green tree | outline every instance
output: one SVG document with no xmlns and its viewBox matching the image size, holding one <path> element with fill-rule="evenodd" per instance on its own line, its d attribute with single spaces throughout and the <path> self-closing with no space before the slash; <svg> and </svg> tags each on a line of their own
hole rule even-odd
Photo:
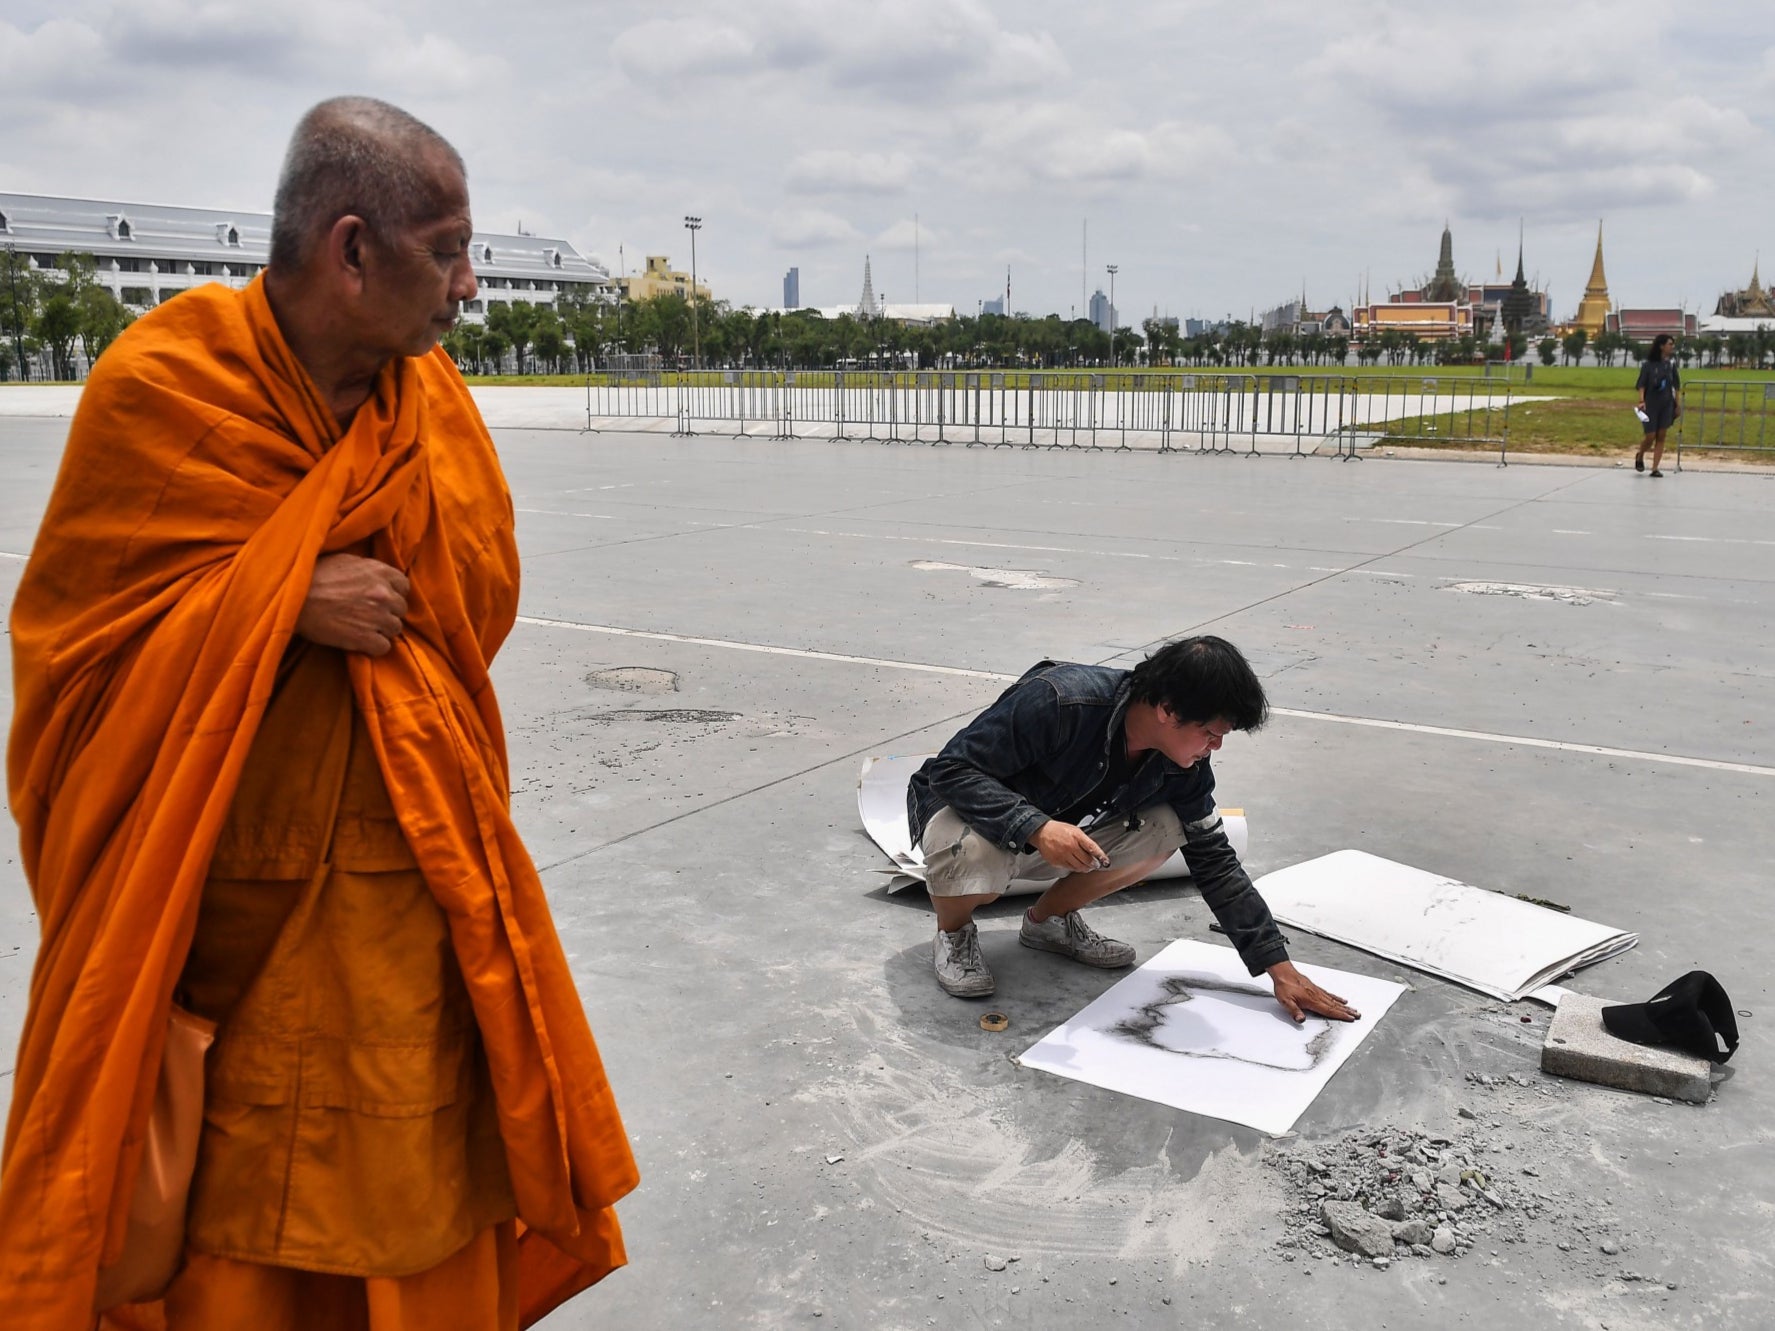
<svg viewBox="0 0 1775 1331">
<path fill-rule="evenodd" d="M 1113 341 L 1113 362 L 1118 365 L 1132 365 L 1137 363 L 1138 356 L 1144 345 L 1144 340 L 1132 327 L 1121 327 L 1116 329 Z"/>
<path fill-rule="evenodd" d="M 566 331 L 572 340 L 574 361 L 581 372 L 590 372 L 605 354 L 605 348 L 615 341 L 615 306 L 609 302 L 597 300 L 578 300 L 564 305 L 561 312 Z"/>
<path fill-rule="evenodd" d="M 536 360 L 547 367 L 549 372 L 556 372 L 567 353 L 567 339 L 566 330 L 558 313 L 552 305 L 537 305 L 531 307 L 535 312 L 531 334 L 531 340 Z"/>
<path fill-rule="evenodd" d="M 59 288 L 73 301 L 78 314 L 80 343 L 89 367 L 133 319 L 131 312 L 98 280 L 96 258 L 90 253 L 67 252 L 60 256 L 59 266 L 63 276 Z"/>
<path fill-rule="evenodd" d="M 80 333 L 80 313 L 74 299 L 59 285 L 43 300 L 32 331 L 50 351 L 53 377 L 58 380 L 70 381 L 76 378 L 73 352 Z"/>
<path fill-rule="evenodd" d="M 1560 346 L 1565 364 L 1572 365 L 1580 362 L 1588 342 L 1588 331 L 1582 328 L 1577 328 L 1567 332 L 1560 342 Z"/>
<path fill-rule="evenodd" d="M 500 335 L 515 354 L 517 373 L 526 373 L 526 357 L 538 326 L 539 308 L 530 301 L 490 302 L 487 314 L 487 327 Z"/>
<path fill-rule="evenodd" d="M 510 339 L 503 333 L 491 327 L 486 327 L 481 330 L 480 349 L 483 359 L 484 373 L 498 374 L 502 372 L 504 357 L 511 348 Z"/>
<path fill-rule="evenodd" d="M 9 247 L 0 253 L 0 335 L 10 342 L 12 349 L 11 364 L 20 379 L 28 379 L 30 364 L 37 350 L 33 333 L 40 306 L 40 282 L 27 257 Z"/>
<path fill-rule="evenodd" d="M 1560 350 L 1560 342 L 1558 338 L 1550 335 L 1541 339 L 1537 346 L 1537 350 L 1543 366 L 1552 366 L 1557 363 Z"/>
</svg>

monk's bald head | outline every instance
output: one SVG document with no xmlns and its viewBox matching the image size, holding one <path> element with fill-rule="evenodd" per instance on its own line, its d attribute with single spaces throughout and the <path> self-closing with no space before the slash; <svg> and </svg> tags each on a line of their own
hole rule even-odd
<svg viewBox="0 0 1775 1331">
<path fill-rule="evenodd" d="M 275 197 L 270 256 L 272 270 L 298 271 L 335 223 L 344 216 L 359 216 L 379 239 L 389 241 L 405 229 L 437 217 L 450 200 L 449 177 L 466 175 L 459 155 L 440 135 L 415 117 L 387 103 L 367 97 L 339 97 L 318 104 L 303 117 L 292 136 Z"/>
</svg>

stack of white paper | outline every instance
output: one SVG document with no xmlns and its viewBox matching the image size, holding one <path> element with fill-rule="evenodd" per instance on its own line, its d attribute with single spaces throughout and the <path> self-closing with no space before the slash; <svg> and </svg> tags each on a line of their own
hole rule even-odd
<svg viewBox="0 0 1775 1331">
<path fill-rule="evenodd" d="M 1310 1016 L 1298 1025 L 1276 1004 L 1268 977 L 1250 978 L 1234 950 L 1191 940 L 1177 940 L 1022 1054 L 1020 1064 L 1180 1109 L 1249 1126 L 1271 1134 L 1286 1133 L 1400 995 L 1404 987 L 1391 982 L 1310 965 L 1298 968 L 1322 987 L 1345 998 L 1362 1016 L 1346 1024 Z"/>
<path fill-rule="evenodd" d="M 1629 950 L 1638 936 L 1350 848 L 1265 875 L 1255 884 L 1278 921 L 1442 977 L 1506 1001 L 1517 1000 L 1576 970 Z"/>
<path fill-rule="evenodd" d="M 913 775 L 933 754 L 864 758 L 858 784 L 858 812 L 865 829 L 895 866 L 890 891 L 924 882 L 925 873 L 921 852 L 911 839 L 906 806 L 907 784 Z M 1236 853 L 1244 856 L 1248 835 L 1247 821 L 1241 812 L 1221 810 L 1225 830 Z M 1149 880 L 1187 878 L 1189 869 L 1179 852 L 1149 875 Z M 1009 894 L 1037 893 L 1050 884 L 1019 879 L 1010 884 Z"/>
</svg>

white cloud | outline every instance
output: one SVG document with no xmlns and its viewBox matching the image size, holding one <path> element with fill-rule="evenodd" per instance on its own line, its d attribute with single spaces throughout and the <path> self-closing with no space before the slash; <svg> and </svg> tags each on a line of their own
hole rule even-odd
<svg viewBox="0 0 1775 1331">
<path fill-rule="evenodd" d="M 85 22 L 57 18 L 45 22 L 28 32 L 0 19 L 0 89 L 8 90 L 0 106 L 23 93 L 44 92 L 63 95 L 86 93 L 103 86 L 104 80 L 98 71 L 102 63 L 104 42 L 99 33 Z"/>
<path fill-rule="evenodd" d="M 1008 117 L 982 111 L 978 159 L 983 169 L 1006 171 L 1030 180 L 1067 185 L 1106 186 L 1154 177 L 1174 177 L 1213 166 L 1231 156 L 1233 141 L 1226 132 L 1210 124 L 1189 125 L 1169 120 L 1144 129 L 1107 123 L 1095 109 L 1074 103 L 1056 102 L 1022 107 Z"/>
<path fill-rule="evenodd" d="M 434 95 L 446 92 L 467 94 L 479 89 L 503 62 L 493 62 L 436 33 L 427 33 L 416 42 L 402 41 L 376 46 L 366 70 L 376 84 L 408 88 L 425 87 Z"/>
<path fill-rule="evenodd" d="M 1125 0 L 1112 12 L 1060 0 L 653 0 L 646 8 L 544 2 L 510 14 L 461 0 L 0 0 L 0 154 L 12 189 L 265 208 L 294 119 L 321 97 L 359 91 L 401 104 L 452 138 L 467 158 L 477 216 L 489 226 L 558 229 L 589 253 L 689 257 L 682 214 L 705 216 L 698 261 L 720 297 L 774 303 L 783 266 L 802 266 L 804 285 L 855 299 L 863 253 L 874 250 L 879 290 L 912 291 L 909 217 L 921 215 L 920 295 L 966 305 L 1000 286 L 1011 254 L 1020 309 L 1065 311 L 1079 301 L 1079 218 L 1090 217 L 1092 269 L 1113 254 L 1125 307 L 1217 314 L 1323 290 L 1345 296 L 1366 271 L 1376 290 L 1429 269 L 1444 217 L 1454 225 L 1458 264 L 1514 253 L 1517 217 L 1526 217 L 1528 266 L 1551 276 L 1557 313 L 1587 277 L 1598 215 L 1606 218 L 1610 283 L 1652 304 L 1740 284 L 1775 215 L 1775 178 L 1762 169 L 1775 123 L 1775 47 L 1766 0 L 1727 0 L 1683 11 L 1664 0 L 1491 0 L 1481 9 L 1366 0 L 1330 7 L 1301 0 Z"/>
<path fill-rule="evenodd" d="M 913 158 L 901 151 L 878 152 L 835 149 L 821 149 L 803 153 L 790 163 L 784 181 L 790 190 L 804 194 L 849 192 L 860 193 L 894 193 L 905 189 L 914 172 Z"/>
<path fill-rule="evenodd" d="M 929 253 L 943 249 L 944 239 L 942 233 L 914 218 L 902 218 L 878 232 L 872 242 L 873 249 L 884 252 L 914 252 Z"/>
<path fill-rule="evenodd" d="M 820 77 L 840 92 L 916 102 L 938 91 L 971 98 L 1052 85 L 1071 72 L 1059 44 L 1050 33 L 1009 28 L 986 0 L 899 0 L 889 7 L 874 0 L 752 0 L 698 7 L 697 16 L 651 20 L 624 31 L 611 48 L 618 65 L 637 82 L 682 74 Z"/>
<path fill-rule="evenodd" d="M 749 35 L 730 25 L 687 19 L 676 20 L 661 19 L 644 22 L 624 30 L 611 45 L 611 55 L 626 75 L 636 83 L 649 83 L 664 78 L 723 75 L 743 72 L 753 67 L 754 45 Z"/>
<path fill-rule="evenodd" d="M 780 248 L 820 248 L 857 241 L 862 235 L 852 223 L 828 211 L 817 209 L 789 209 L 773 215 L 771 226 L 771 241 Z"/>
<path fill-rule="evenodd" d="M 310 34 L 325 32 L 325 26 L 314 21 L 327 6 L 243 5 L 207 0 L 134 0 L 111 9 L 105 27 L 107 40 L 118 54 L 133 53 L 136 59 L 183 68 L 228 67 L 244 60 L 258 67 L 294 60 L 311 40 Z M 361 33 L 360 23 L 350 30 Z"/>
</svg>

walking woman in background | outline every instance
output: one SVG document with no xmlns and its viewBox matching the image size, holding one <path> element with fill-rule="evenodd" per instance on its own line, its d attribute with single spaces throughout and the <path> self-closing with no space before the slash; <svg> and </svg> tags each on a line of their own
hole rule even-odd
<svg viewBox="0 0 1775 1331">
<path fill-rule="evenodd" d="M 1639 396 L 1637 414 L 1642 422 L 1644 433 L 1635 457 L 1635 471 L 1645 471 L 1644 455 L 1649 445 L 1653 450 L 1651 477 L 1662 478 L 1660 467 L 1668 429 L 1680 413 L 1680 376 L 1675 362 L 1676 350 L 1674 337 L 1666 332 L 1655 337 L 1640 370 L 1636 386 Z"/>
</svg>

